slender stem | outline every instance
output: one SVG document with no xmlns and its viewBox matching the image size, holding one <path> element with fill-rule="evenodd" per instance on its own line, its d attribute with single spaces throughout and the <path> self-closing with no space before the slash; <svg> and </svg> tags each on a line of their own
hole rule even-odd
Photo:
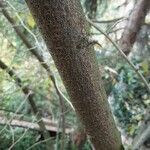
<svg viewBox="0 0 150 150">
<path fill-rule="evenodd" d="M 2 8 L 2 10 L 1 11 L 4 16 L 12 26 L 17 35 L 18 35 L 24 44 L 30 51 L 35 58 L 39 61 L 42 67 L 46 70 L 49 77 L 53 83 L 54 85 L 54 87 L 59 97 L 60 101 L 63 100 L 64 100 L 70 105 L 73 110 L 74 110 L 74 108 L 72 104 L 65 96 L 60 90 L 58 86 L 57 87 L 56 79 L 51 70 L 49 66 L 44 60 L 42 56 L 38 53 L 38 51 L 37 47 L 35 47 L 31 44 L 23 33 L 17 25 L 16 27 L 16 23 L 14 19 L 10 16 L 8 12 L 4 7 L 1 1 L 0 3 L 0 8 Z M 20 21 L 23 27 L 32 35 L 36 42 L 37 44 L 38 42 L 34 34 L 26 27 L 17 13 L 16 11 L 16 15 Z M 14 9 L 15 9 L 11 4 L 7 1 L 8 4 Z"/>
<path fill-rule="evenodd" d="M 48 131 L 47 131 L 44 123 L 41 116 L 40 115 L 37 107 L 35 102 L 34 101 L 34 94 L 28 87 L 23 85 L 22 82 L 22 81 L 17 75 L 14 71 L 15 70 L 10 69 L 5 63 L 0 60 L 0 68 L 6 71 L 9 75 L 11 77 L 15 80 L 16 84 L 21 88 L 23 93 L 24 93 L 25 96 L 26 94 L 29 103 L 34 114 L 35 115 L 36 115 L 37 120 L 41 120 L 38 123 L 39 126 L 43 134 L 45 140 L 46 139 L 50 137 L 50 136 Z M 50 144 L 51 143 L 45 143 L 47 144 L 46 147 L 47 145 L 47 150 L 50 150 L 51 149 Z M 20 109 L 20 108 L 24 103 L 17 109 L 17 113 Z"/>
<path fill-rule="evenodd" d="M 124 19 L 124 17 L 119 17 L 121 18 L 117 18 L 110 20 L 92 20 L 92 22 L 97 23 L 111 23 Z"/>
<path fill-rule="evenodd" d="M 142 74 L 138 69 L 137 67 L 136 69 L 136 67 L 128 58 L 117 44 L 108 36 L 105 32 L 95 25 L 92 21 L 87 18 L 88 23 L 91 25 L 105 36 L 113 45 L 120 53 L 121 55 L 133 69 L 137 74 L 141 80 L 142 80 L 148 91 L 150 94 L 150 86 L 143 75 Z"/>
</svg>

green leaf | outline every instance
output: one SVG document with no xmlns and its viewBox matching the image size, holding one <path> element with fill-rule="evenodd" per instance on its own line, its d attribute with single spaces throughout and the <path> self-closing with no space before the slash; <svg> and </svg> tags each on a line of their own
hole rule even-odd
<svg viewBox="0 0 150 150">
<path fill-rule="evenodd" d="M 32 28 L 34 28 L 36 24 L 32 15 L 31 16 L 31 12 L 27 17 L 27 21 L 28 25 Z"/>
<path fill-rule="evenodd" d="M 149 66 L 148 65 L 148 61 L 146 60 L 144 60 L 141 65 L 144 72 L 144 73 L 148 73 Z"/>
</svg>

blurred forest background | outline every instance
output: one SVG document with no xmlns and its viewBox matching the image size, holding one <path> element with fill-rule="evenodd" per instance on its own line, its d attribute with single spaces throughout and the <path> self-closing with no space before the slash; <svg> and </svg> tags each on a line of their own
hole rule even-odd
<svg viewBox="0 0 150 150">
<path fill-rule="evenodd" d="M 0 150 L 12 149 L 17 150 L 42 150 L 46 149 L 46 142 L 48 139 L 56 150 L 62 149 L 62 144 L 65 150 L 91 150 L 92 146 L 76 115 L 57 70 L 41 36 L 32 16 L 23 0 L 7 0 L 3 2 L 0 0 L 0 144 Z M 147 0 L 81 0 L 85 14 L 93 24 L 90 29 L 90 37 L 96 41 L 94 48 L 96 52 L 98 62 L 102 72 L 105 89 L 107 93 L 108 99 L 117 125 L 121 133 L 122 141 L 126 149 L 130 149 L 135 143 L 135 147 L 144 147 L 150 149 L 150 119 L 149 115 L 150 111 L 149 107 L 150 103 L 150 89 L 148 89 L 150 81 L 150 21 L 149 6 L 143 4 Z M 136 68 L 133 68 L 110 41 L 107 36 L 111 38 L 113 42 L 117 43 L 126 55 L 129 61 L 133 63 Z M 104 31 L 106 36 L 93 27 L 93 25 Z M 42 134 L 45 127 L 47 129 L 47 133 Z M 143 78 L 139 77 L 139 73 Z"/>
</svg>

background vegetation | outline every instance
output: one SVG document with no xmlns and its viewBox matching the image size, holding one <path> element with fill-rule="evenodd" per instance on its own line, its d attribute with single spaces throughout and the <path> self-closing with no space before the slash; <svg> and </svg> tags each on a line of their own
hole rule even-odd
<svg viewBox="0 0 150 150">
<path fill-rule="evenodd" d="M 32 130 L 27 127 L 23 128 L 16 125 L 12 126 L 11 123 L 14 120 L 30 122 L 31 123 L 38 122 L 37 118 L 35 119 L 30 105 L 27 100 L 29 95 L 22 92 L 23 87 L 28 87 L 34 94 L 34 102 L 36 103 L 39 113 L 42 117 L 52 121 L 56 129 L 57 130 L 49 130 L 49 133 L 54 133 L 50 140 L 56 149 L 60 149 L 62 140 L 65 142 L 65 149 L 72 150 L 79 149 L 79 144 L 82 150 L 88 150 L 92 149 L 92 145 L 86 136 L 84 132 L 80 130 L 80 124 L 73 109 L 70 104 L 68 96 L 60 78 L 58 72 L 35 23 L 32 16 L 23 0 L 6 0 L 4 4 L 4 9 L 8 12 L 9 16 L 13 19 L 14 23 L 10 22 L 3 12 L 3 7 L 0 6 L 0 60 L 13 70 L 17 74 L 10 77 L 8 73 L 8 68 L 5 70 L 1 68 L 0 71 L 0 150 L 13 149 L 18 150 L 37 149 L 35 150 L 46 149 L 42 134 L 39 130 Z M 95 44 L 94 48 L 98 59 L 99 66 L 103 68 L 102 73 L 105 87 L 112 110 L 118 127 L 121 133 L 123 143 L 128 150 L 131 146 L 133 141 L 138 134 L 139 128 L 143 122 L 145 122 L 145 114 L 147 114 L 150 101 L 149 92 L 142 80 L 139 77 L 135 71 L 120 54 L 112 44 L 106 37 L 93 27 L 90 30 L 91 34 L 90 37 L 100 43 L 100 45 Z M 80 1 L 81 2 L 86 15 L 90 19 L 119 45 L 120 40 L 128 22 L 130 14 L 138 2 L 135 0 L 127 1 L 129 0 L 97 0 L 95 4 L 93 0 Z M 129 59 L 149 83 L 150 79 L 150 17 L 148 12 L 139 30 L 134 44 L 128 56 Z M 36 49 L 39 55 L 43 58 L 50 68 L 54 76 L 57 83 L 55 88 L 54 82 L 50 79 L 49 75 L 31 51 L 32 49 Z M 17 27 L 33 47 L 29 48 L 16 32 L 14 27 Z M 65 127 L 70 131 L 62 138 L 63 130 L 62 118 L 65 118 Z M 61 96 L 65 97 L 62 114 L 62 106 L 56 88 L 61 91 Z M 22 82 L 22 86 L 21 87 L 16 84 L 16 76 L 20 78 Z M 149 125 L 149 116 L 146 120 Z"/>
</svg>

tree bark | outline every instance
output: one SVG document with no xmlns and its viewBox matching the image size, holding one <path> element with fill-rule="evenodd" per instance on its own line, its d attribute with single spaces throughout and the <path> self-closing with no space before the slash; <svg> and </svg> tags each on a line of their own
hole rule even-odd
<svg viewBox="0 0 150 150">
<path fill-rule="evenodd" d="M 26 0 L 27 4 L 29 7 L 35 19 L 46 42 L 48 48 L 51 49 L 50 52 L 55 62 L 57 68 L 61 76 L 68 93 L 77 113 L 80 118 L 96 149 L 97 150 L 103 149 L 104 150 L 120 150 L 122 146 L 121 143 L 120 137 L 116 128 L 109 106 L 100 75 L 100 72 L 96 60 L 94 51 L 89 44 L 87 36 L 87 31 L 89 28 L 82 13 L 81 6 L 79 0 L 40 0 Z"/>
<path fill-rule="evenodd" d="M 131 13 L 128 21 L 124 31 L 122 34 L 122 36 L 120 40 L 120 44 L 123 51 L 127 56 L 130 52 L 133 45 L 136 40 L 137 35 L 141 28 L 141 27 L 145 20 L 145 17 L 147 13 L 150 8 L 150 0 L 138 0 L 138 1 L 136 5 Z"/>
</svg>

